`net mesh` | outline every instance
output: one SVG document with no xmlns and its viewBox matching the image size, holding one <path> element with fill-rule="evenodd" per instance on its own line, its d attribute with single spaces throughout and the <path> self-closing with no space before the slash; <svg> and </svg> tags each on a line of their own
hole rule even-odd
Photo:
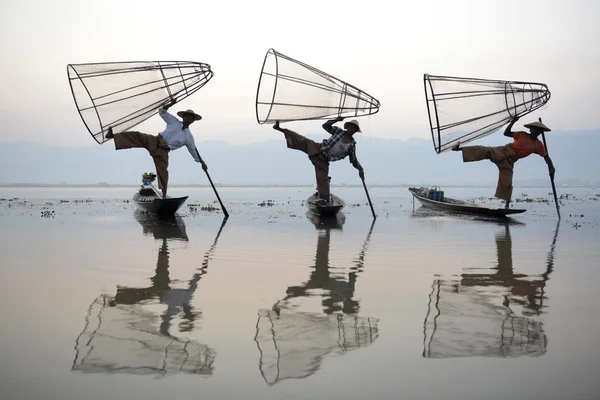
<svg viewBox="0 0 600 400">
<path fill-rule="evenodd" d="M 102 295 L 96 299 L 89 308 L 84 329 L 76 340 L 74 361 L 71 369 L 88 373 L 128 373 L 142 375 L 153 375 L 164 376 L 181 372 L 202 375 L 212 375 L 214 362 L 216 354 L 214 350 L 203 344 L 183 338 L 179 338 L 159 332 L 160 319 L 155 313 L 145 310 L 139 304 L 129 305 L 115 304 L 109 296 Z"/>
<path fill-rule="evenodd" d="M 515 116 L 523 116 L 545 105 L 550 98 L 550 92 L 547 85 L 539 83 L 505 81 L 439 76 L 424 74 L 424 83 L 427 107 L 434 147 L 437 154 L 449 150 L 457 144 L 465 144 L 493 133 L 509 122 Z"/>
<path fill-rule="evenodd" d="M 165 61 L 151 61 L 147 62 L 124 62 L 71 64 L 66 67 L 74 101 L 84 123 L 93 138 L 100 144 L 106 141 L 105 131 L 112 126 L 114 133 L 122 132 L 142 122 L 157 113 L 159 107 L 173 99 L 179 101 L 189 96 L 201 88 L 212 78 L 213 74 L 208 64 L 193 62 Z"/>
<path fill-rule="evenodd" d="M 322 71 L 270 49 L 266 54 L 258 85 L 256 101 L 256 115 L 259 123 L 273 123 L 277 121 L 311 120 L 328 118 L 333 116 L 354 117 L 375 114 L 379 109 L 380 105 L 379 101 L 363 91 Z"/>
<path fill-rule="evenodd" d="M 255 338 L 260 354 L 259 368 L 264 379 L 268 384 L 274 384 L 285 379 L 302 378 L 312 375 L 318 370 L 323 359 L 329 355 L 342 354 L 355 349 L 368 346 L 378 338 L 378 319 L 360 317 L 353 315 L 335 314 L 331 315 L 283 310 L 279 314 L 275 311 L 263 309 L 259 311 Z"/>
</svg>

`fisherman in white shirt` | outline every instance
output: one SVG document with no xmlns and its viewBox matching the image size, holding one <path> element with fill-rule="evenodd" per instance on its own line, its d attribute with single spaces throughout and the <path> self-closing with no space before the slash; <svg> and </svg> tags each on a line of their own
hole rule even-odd
<svg viewBox="0 0 600 400">
<path fill-rule="evenodd" d="M 186 146 L 188 150 L 196 162 L 201 162 L 204 170 L 208 167 L 197 152 L 193 135 L 188 127 L 195 121 L 201 120 L 203 118 L 190 109 L 184 111 L 180 111 L 176 114 L 183 119 L 180 121 L 174 116 L 167 112 L 168 108 L 172 106 L 177 101 L 173 100 L 172 102 L 159 108 L 159 114 L 167 124 L 165 130 L 156 136 L 136 131 L 127 131 L 115 134 L 110 126 L 105 137 L 109 139 L 113 137 L 116 150 L 135 148 L 146 148 L 153 159 L 155 164 L 158 181 L 158 187 L 162 190 L 163 198 L 166 198 L 168 182 L 168 153 L 181 147 Z"/>
</svg>

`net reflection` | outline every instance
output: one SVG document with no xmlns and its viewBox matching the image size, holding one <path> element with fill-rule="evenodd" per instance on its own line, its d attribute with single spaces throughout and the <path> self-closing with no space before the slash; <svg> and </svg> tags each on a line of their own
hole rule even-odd
<svg viewBox="0 0 600 400">
<path fill-rule="evenodd" d="M 510 226 L 507 222 L 495 238 L 497 253 L 497 267 L 488 272 L 464 272 L 459 279 L 438 279 L 434 281 L 429 298 L 428 309 L 423 328 L 424 338 L 423 358 L 474 357 L 513 357 L 526 356 L 535 357 L 544 355 L 547 350 L 548 339 L 544 331 L 543 324 L 538 317 L 544 313 L 546 296 L 545 288 L 554 265 L 554 252 L 558 230 L 557 224 L 544 273 L 537 275 L 528 275 L 514 272 Z"/>
<path fill-rule="evenodd" d="M 315 264 L 307 282 L 300 285 L 288 287 L 286 296 L 270 309 L 259 310 L 255 339 L 260 354 L 259 369 L 266 383 L 271 385 L 286 379 L 307 377 L 317 372 L 326 356 L 342 354 L 355 349 L 368 346 L 376 340 L 379 334 L 377 318 L 359 316 L 359 302 L 353 298 L 357 279 L 363 270 L 365 253 L 374 225 L 374 219 L 362 249 L 346 277 L 341 277 L 330 270 L 329 253 L 332 230 L 341 230 L 345 219 L 341 212 L 337 218 L 321 219 L 309 213 L 309 217 L 319 232 L 317 242 Z M 322 298 L 321 303 L 322 313 L 301 310 L 310 297 Z"/>
<path fill-rule="evenodd" d="M 118 286 L 115 296 L 102 294 L 93 301 L 86 315 L 84 328 L 76 340 L 74 361 L 71 369 L 88 373 L 125 373 L 163 376 L 180 372 L 212 376 L 216 351 L 208 346 L 185 337 L 185 333 L 194 330 L 196 322 L 201 316 L 201 311 L 193 309 L 191 301 L 200 280 L 207 271 L 209 260 L 226 221 L 224 220 L 209 251 L 205 254 L 202 266 L 187 282 L 177 282 L 169 278 L 169 241 L 189 241 L 184 222 L 180 217 L 162 218 L 143 213 L 135 212 L 136 220 L 142 225 L 144 234 L 152 234 L 154 238 L 161 241 L 154 275 L 150 279 L 152 285 L 139 288 Z M 174 328 L 171 321 L 179 317 L 179 326 Z M 159 314 L 157 309 L 164 309 Z"/>
</svg>

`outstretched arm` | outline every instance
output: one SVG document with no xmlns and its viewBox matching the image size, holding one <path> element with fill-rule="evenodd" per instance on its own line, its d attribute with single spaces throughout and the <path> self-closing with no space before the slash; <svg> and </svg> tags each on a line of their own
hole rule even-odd
<svg viewBox="0 0 600 400">
<path fill-rule="evenodd" d="M 195 141 L 192 135 L 190 134 L 188 139 L 186 143 L 186 146 L 188 150 L 196 162 L 201 162 L 202 166 L 205 171 L 207 170 L 207 166 L 206 164 L 200 156 L 200 155 L 195 145 Z"/>
<path fill-rule="evenodd" d="M 504 136 L 511 137 L 513 137 L 512 130 L 513 125 L 519 120 L 519 117 L 517 116 L 516 115 L 507 127 L 504 132 Z"/>
<path fill-rule="evenodd" d="M 555 170 L 553 163 L 549 155 L 546 155 L 544 158 L 545 161 L 548 166 L 549 170 L 550 176 L 552 179 L 554 178 Z"/>
<path fill-rule="evenodd" d="M 349 154 L 349 160 L 352 165 L 359 171 L 359 175 L 363 180 L 364 178 L 364 172 L 363 168 L 357 159 L 355 147 L 353 146 Z"/>
</svg>

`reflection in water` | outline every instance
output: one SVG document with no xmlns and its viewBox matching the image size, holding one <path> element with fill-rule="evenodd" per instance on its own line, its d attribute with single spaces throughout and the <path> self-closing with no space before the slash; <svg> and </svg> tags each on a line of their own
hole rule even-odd
<svg viewBox="0 0 600 400">
<path fill-rule="evenodd" d="M 208 262 L 227 219 L 224 219 L 213 244 L 204 257 L 201 267 L 183 287 L 175 287 L 177 283 L 169 278 L 169 257 L 168 240 L 188 241 L 185 225 L 181 217 L 161 218 L 136 211 L 136 219 L 142 225 L 144 234 L 152 234 L 155 239 L 162 240 L 154 276 L 150 278 L 152 286 L 140 288 L 118 287 L 115 297 L 104 294 L 95 299 L 88 309 L 84 329 L 77 339 L 75 347 L 75 358 L 72 369 L 87 372 L 150 374 L 157 374 L 161 376 L 182 371 L 202 375 L 211 375 L 216 354 L 214 350 L 205 345 L 186 338 L 178 337 L 171 333 L 171 323 L 173 318 L 180 317 L 181 321 L 178 327 L 180 333 L 193 331 L 196 320 L 201 316 L 201 312 L 194 310 L 190 303 L 201 277 L 207 272 Z M 158 304 L 167 306 L 159 317 L 154 310 Z"/>
<path fill-rule="evenodd" d="M 264 380 L 271 385 L 285 379 L 309 377 L 318 370 L 324 357 L 330 354 L 339 354 L 361 347 L 366 347 L 378 338 L 378 319 L 358 316 L 359 302 L 353 299 L 356 281 L 364 266 L 364 257 L 374 224 L 374 220 L 355 265 L 350 269 L 347 280 L 335 275 L 330 269 L 329 261 L 330 235 L 331 230 L 341 230 L 345 219 L 341 212 L 337 218 L 318 218 L 309 213 L 309 217 L 319 232 L 314 268 L 307 282 L 298 286 L 292 286 L 287 289 L 287 296 L 275 304 L 271 310 L 259 310 L 255 339 L 260 353 L 259 368 Z M 323 313 L 306 312 L 299 310 L 310 297 L 322 298 L 321 305 Z"/>
<path fill-rule="evenodd" d="M 503 230 L 496 235 L 498 266 L 489 273 L 463 273 L 460 280 L 441 279 L 435 280 L 429 298 L 428 312 L 424 322 L 424 344 L 423 357 L 432 358 L 462 357 L 469 356 L 514 357 L 525 355 L 534 357 L 544 355 L 547 348 L 547 338 L 544 332 L 542 323 L 535 318 L 544 313 L 545 287 L 554 266 L 554 252 L 558 229 L 557 225 L 547 262 L 546 272 L 536 277 L 513 272 L 512 247 L 509 224 L 505 224 Z"/>
</svg>

